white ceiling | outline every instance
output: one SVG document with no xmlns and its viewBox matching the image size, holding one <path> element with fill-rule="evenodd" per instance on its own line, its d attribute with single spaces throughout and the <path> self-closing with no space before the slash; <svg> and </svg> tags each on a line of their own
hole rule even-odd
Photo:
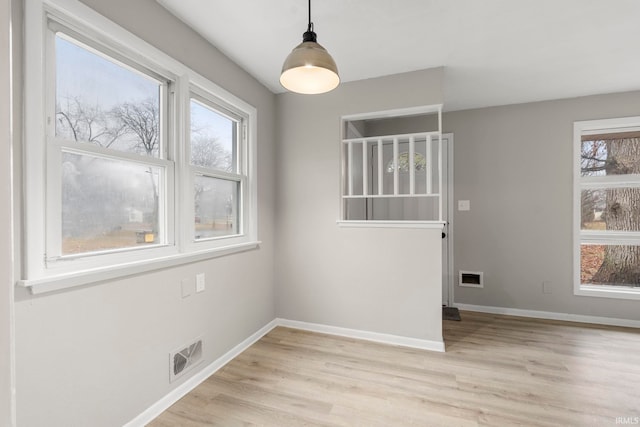
<svg viewBox="0 0 640 427">
<path fill-rule="evenodd" d="M 445 67 L 445 109 L 452 110 L 640 89 L 640 0 L 314 0 L 312 4 L 312 17 L 319 42 L 330 52 L 336 61 L 343 82 L 441 66 Z M 284 92 L 278 81 L 282 63 L 293 47 L 300 43 L 307 24 L 307 0 L 157 0 L 274 92 Z"/>
</svg>

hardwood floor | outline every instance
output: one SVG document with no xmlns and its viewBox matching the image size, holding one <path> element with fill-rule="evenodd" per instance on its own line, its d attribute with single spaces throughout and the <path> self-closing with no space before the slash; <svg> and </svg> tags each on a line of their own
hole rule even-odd
<svg viewBox="0 0 640 427">
<path fill-rule="evenodd" d="M 480 425 L 503 426 L 609 426 L 640 423 L 640 330 L 476 313 L 462 312 L 462 322 L 443 321 L 447 353 L 438 353 L 397 347 L 279 327 L 272 331 L 154 420 L 150 426 L 286 426 L 475 426 Z"/>
</svg>

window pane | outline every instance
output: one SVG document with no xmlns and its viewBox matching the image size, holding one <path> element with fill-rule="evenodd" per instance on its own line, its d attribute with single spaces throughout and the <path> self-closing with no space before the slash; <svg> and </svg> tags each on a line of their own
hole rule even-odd
<svg viewBox="0 0 640 427">
<path fill-rule="evenodd" d="M 640 287 L 640 246 L 624 245 L 597 245 L 583 244 L 581 247 L 581 268 L 580 272 L 582 284 Z"/>
<path fill-rule="evenodd" d="M 63 36 L 58 34 L 55 41 L 56 45 L 56 135 L 70 140 L 95 144 L 102 147 L 158 157 L 160 140 L 160 83 L 154 80 L 89 50 Z"/>
<path fill-rule="evenodd" d="M 238 224 L 239 216 L 238 212 L 239 188 L 239 182 L 197 175 L 194 180 L 195 204 L 195 236 L 196 240 L 226 236 L 234 235 L 238 235 Z"/>
<path fill-rule="evenodd" d="M 638 231 L 640 231 L 640 188 L 630 188 L 617 188 L 598 190 L 582 190 L 581 203 L 581 229 L 586 230 Z"/>
<path fill-rule="evenodd" d="M 621 138 L 617 139 L 609 134 L 606 139 L 599 139 L 594 136 L 593 140 L 584 140 L 588 137 L 584 137 L 581 146 L 581 172 L 582 176 L 598 176 L 613 175 L 636 174 L 640 173 L 640 138 Z"/>
<path fill-rule="evenodd" d="M 236 158 L 237 122 L 192 99 L 191 104 L 191 164 L 227 172 L 237 172 Z"/>
<path fill-rule="evenodd" d="M 142 246 L 162 242 L 158 232 L 159 204 L 158 200 L 160 180 L 162 172 L 161 168 L 146 166 L 130 162 L 111 160 L 84 155 L 63 153 L 62 166 L 62 254 L 65 255 Z"/>
</svg>

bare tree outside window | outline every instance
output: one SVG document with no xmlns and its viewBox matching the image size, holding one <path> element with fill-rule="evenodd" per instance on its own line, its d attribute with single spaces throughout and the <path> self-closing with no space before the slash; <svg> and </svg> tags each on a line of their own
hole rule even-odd
<svg viewBox="0 0 640 427">
<path fill-rule="evenodd" d="M 77 142 L 89 142 L 105 148 L 110 148 L 123 134 L 125 129 L 122 123 L 116 123 L 108 112 L 103 111 L 100 105 L 91 106 L 84 102 L 82 98 L 75 96 L 61 100 L 56 107 L 56 134 Z"/>
<path fill-rule="evenodd" d="M 135 102 L 128 102 L 114 106 L 110 113 L 116 122 L 133 140 L 133 150 L 146 155 L 154 157 L 158 157 L 159 148 L 160 130 L 159 96 L 153 98 L 149 98 Z"/>
</svg>

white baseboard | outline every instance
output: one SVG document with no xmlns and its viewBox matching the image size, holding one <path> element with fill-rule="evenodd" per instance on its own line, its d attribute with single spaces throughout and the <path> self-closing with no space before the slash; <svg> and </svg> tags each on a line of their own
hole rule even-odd
<svg viewBox="0 0 640 427">
<path fill-rule="evenodd" d="M 572 314 L 568 313 L 560 313 L 541 311 L 488 306 L 454 303 L 454 306 L 462 310 L 496 314 L 500 314 L 525 317 L 576 322 L 625 327 L 640 328 L 640 321 L 636 320 L 614 318 L 593 316 Z"/>
<path fill-rule="evenodd" d="M 126 424 L 124 427 L 143 427 L 159 416 L 164 411 L 199 385 L 233 359 L 276 327 L 281 326 L 298 329 L 388 344 L 441 352 L 445 352 L 444 341 L 425 340 L 399 336 L 331 326 L 277 318 L 273 320 L 219 358 L 174 389 L 142 413 Z"/>
<path fill-rule="evenodd" d="M 187 380 L 135 418 L 123 426 L 125 427 L 143 427 L 159 416 L 164 411 L 195 388 L 241 353 L 260 339 L 278 325 L 277 319 L 270 322 L 252 335 L 234 347 L 222 356 Z"/>
<path fill-rule="evenodd" d="M 277 321 L 279 326 L 281 326 L 321 333 L 376 342 L 386 344 L 441 352 L 445 351 L 444 341 L 430 340 L 419 339 L 401 336 L 345 328 L 305 322 L 283 319 L 279 318 Z"/>
</svg>

